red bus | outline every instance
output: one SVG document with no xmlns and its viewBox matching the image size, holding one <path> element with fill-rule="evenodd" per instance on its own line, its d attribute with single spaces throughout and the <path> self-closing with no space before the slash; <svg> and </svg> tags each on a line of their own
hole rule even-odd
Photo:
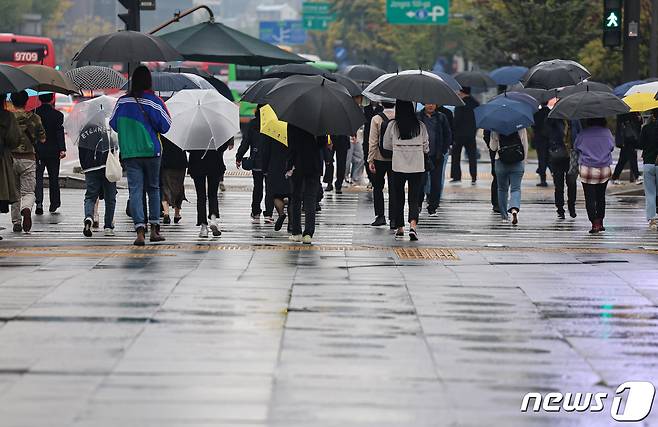
<svg viewBox="0 0 658 427">
<path fill-rule="evenodd" d="M 18 67 L 19 66 L 29 64 L 40 64 L 55 68 L 56 64 L 55 51 L 53 43 L 51 39 L 46 37 L 26 36 L 10 34 L 0 34 L 0 62 Z"/>
</svg>

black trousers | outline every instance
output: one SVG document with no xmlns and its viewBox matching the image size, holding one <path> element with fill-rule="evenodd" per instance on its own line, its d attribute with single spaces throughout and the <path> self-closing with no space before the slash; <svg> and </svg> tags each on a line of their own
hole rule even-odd
<svg viewBox="0 0 658 427">
<path fill-rule="evenodd" d="M 623 170 L 627 163 L 629 163 L 630 173 L 630 178 L 631 182 L 635 181 L 640 175 L 638 167 L 637 153 L 636 149 L 632 146 L 623 145 L 625 146 L 621 148 L 619 159 L 612 176 L 612 180 L 618 180 Z"/>
<path fill-rule="evenodd" d="M 41 159 L 37 160 L 36 169 L 36 185 L 35 189 L 36 205 L 42 206 L 44 198 L 43 189 L 44 171 L 48 170 L 49 190 L 49 196 L 50 206 L 54 208 L 59 208 L 61 205 L 61 198 L 59 182 L 60 162 L 60 158 L 54 158 L 50 159 Z"/>
<path fill-rule="evenodd" d="M 389 183 L 388 187 L 389 205 L 388 213 L 389 219 L 393 220 L 394 216 L 394 199 L 393 195 L 394 193 L 392 173 L 392 161 L 381 161 L 375 160 L 375 164 L 376 172 L 373 176 L 373 193 L 375 216 L 385 216 L 385 204 L 383 192 L 387 178 Z"/>
<path fill-rule="evenodd" d="M 429 175 L 430 189 L 428 200 L 428 211 L 433 212 L 440 206 L 440 189 L 444 178 L 443 173 L 443 167 L 442 169 L 445 154 L 440 154 L 433 158 L 429 158 L 432 168 L 427 175 L 427 173 L 422 174 L 419 190 L 419 207 L 421 206 L 425 197 L 424 190 L 427 183 L 428 175 Z"/>
<path fill-rule="evenodd" d="M 499 209 L 498 192 L 498 182 L 496 173 L 495 168 L 496 152 L 489 150 L 489 152 L 491 163 L 491 173 L 493 177 L 491 187 L 491 204 L 494 209 Z"/>
<path fill-rule="evenodd" d="M 459 137 L 455 139 L 452 151 L 451 174 L 452 179 L 457 180 L 462 180 L 461 161 L 462 148 L 465 148 L 468 156 L 469 164 L 469 170 L 472 180 L 477 180 L 477 147 L 475 138 L 467 138 Z"/>
<path fill-rule="evenodd" d="M 586 208 L 590 222 L 594 222 L 596 220 L 603 220 L 605 217 L 605 199 L 607 186 L 607 182 L 603 184 L 582 184 L 585 196 Z"/>
<path fill-rule="evenodd" d="M 293 235 L 308 235 L 312 237 L 315 233 L 316 207 L 318 191 L 318 185 L 320 187 L 319 176 L 313 175 L 292 175 L 291 182 L 290 219 L 291 231 Z M 301 220 L 302 204 L 303 202 L 305 217 L 304 229 L 302 232 Z"/>
<path fill-rule="evenodd" d="M 542 138 L 535 138 L 534 143 L 537 154 L 538 162 L 537 174 L 538 174 L 543 182 L 546 178 L 547 169 L 550 167 L 549 160 L 549 145 L 548 141 Z"/>
<path fill-rule="evenodd" d="M 364 159 L 365 165 L 365 169 L 369 182 L 373 183 L 374 175 L 370 170 L 368 166 L 369 143 L 369 141 L 365 140 L 363 144 Z M 364 137 L 365 139 L 365 134 Z"/>
<path fill-rule="evenodd" d="M 395 202 L 394 223 L 396 227 L 402 227 L 405 223 L 404 217 L 405 195 L 405 184 L 408 184 L 409 214 L 407 222 L 418 221 L 420 209 L 419 197 L 422 190 L 421 183 L 424 172 L 416 173 L 405 173 L 393 172 L 393 182 Z"/>
<path fill-rule="evenodd" d="M 219 218 L 219 213 L 218 190 L 220 177 L 217 175 L 208 175 L 206 176 L 194 176 L 193 179 L 197 195 L 197 226 L 204 225 L 202 224 L 208 225 L 208 218 L 213 215 Z M 206 202 L 208 205 L 208 212 L 206 209 Z"/>
<path fill-rule="evenodd" d="M 252 199 L 252 215 L 257 216 L 262 212 L 261 208 L 261 204 L 264 194 L 264 185 L 267 179 L 267 178 L 262 171 L 252 171 L 253 184 Z M 269 194 L 265 194 L 265 208 L 264 215 L 268 217 L 273 215 L 274 205 L 273 197 Z"/>
<path fill-rule="evenodd" d="M 550 162 L 550 166 L 552 171 L 555 190 L 555 205 L 559 213 L 564 213 L 565 197 L 564 198 L 565 183 L 567 188 L 567 199 L 568 207 L 571 209 L 575 208 L 577 192 L 577 174 L 568 174 L 570 163 L 569 159 L 565 159 L 563 160 Z"/>
</svg>

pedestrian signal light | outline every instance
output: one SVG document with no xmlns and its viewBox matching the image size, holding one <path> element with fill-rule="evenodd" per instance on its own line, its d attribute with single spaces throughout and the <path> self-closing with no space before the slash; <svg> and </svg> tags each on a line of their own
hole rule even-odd
<svg viewBox="0 0 658 427">
<path fill-rule="evenodd" d="M 622 46 L 622 0 L 604 0 L 604 7 L 602 23 L 603 25 L 603 46 L 612 48 Z"/>
</svg>

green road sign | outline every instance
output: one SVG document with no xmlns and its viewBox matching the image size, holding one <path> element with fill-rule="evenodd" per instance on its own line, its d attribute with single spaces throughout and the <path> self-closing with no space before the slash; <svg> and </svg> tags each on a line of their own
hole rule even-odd
<svg viewBox="0 0 658 427">
<path fill-rule="evenodd" d="M 335 21 L 336 17 L 332 10 L 332 3 L 324 2 L 304 2 L 302 6 L 302 17 L 304 28 L 308 30 L 325 31 L 328 29 L 329 23 Z"/>
<path fill-rule="evenodd" d="M 450 0 L 387 0 L 387 21 L 392 24 L 403 25 L 445 25 L 449 23 L 449 12 Z"/>
</svg>

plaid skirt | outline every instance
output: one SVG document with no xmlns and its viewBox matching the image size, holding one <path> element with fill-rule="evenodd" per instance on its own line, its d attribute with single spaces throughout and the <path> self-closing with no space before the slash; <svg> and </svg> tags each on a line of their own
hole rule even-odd
<svg viewBox="0 0 658 427">
<path fill-rule="evenodd" d="M 612 175 L 612 171 L 611 167 L 607 167 L 599 168 L 580 165 L 579 170 L 579 174 L 582 182 L 586 184 L 601 184 L 605 183 L 609 181 Z"/>
</svg>

